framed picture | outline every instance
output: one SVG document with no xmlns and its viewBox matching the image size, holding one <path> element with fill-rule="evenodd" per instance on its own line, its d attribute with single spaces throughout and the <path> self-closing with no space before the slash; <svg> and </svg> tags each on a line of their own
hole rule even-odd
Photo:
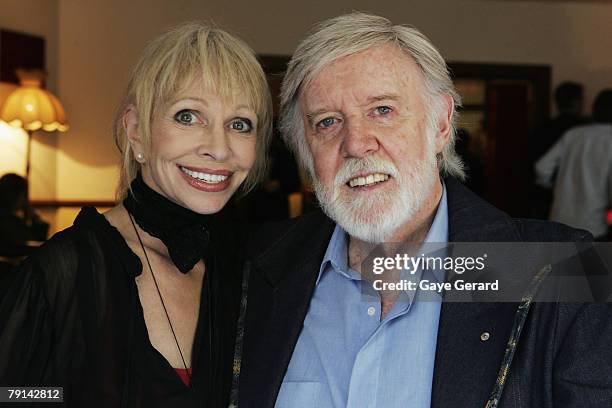
<svg viewBox="0 0 612 408">
<path fill-rule="evenodd" d="M 33 69 L 39 69 L 45 71 L 45 38 L 29 34 L 21 33 L 9 30 L 0 29 L 0 82 L 20 84 L 15 72 L 16 68 Z"/>
</svg>

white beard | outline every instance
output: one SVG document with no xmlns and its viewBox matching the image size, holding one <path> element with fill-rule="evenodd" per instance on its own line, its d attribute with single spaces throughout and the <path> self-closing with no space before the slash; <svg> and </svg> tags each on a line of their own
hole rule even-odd
<svg viewBox="0 0 612 408">
<path fill-rule="evenodd" d="M 371 155 L 361 159 L 348 159 L 337 174 L 331 187 L 324 186 L 315 175 L 312 180 L 315 192 L 324 212 L 337 223 L 351 236 L 370 243 L 380 243 L 385 241 L 399 228 L 405 224 L 419 211 L 432 190 L 438 174 L 434 135 L 430 132 L 426 132 L 426 144 L 425 160 L 414 163 L 409 170 L 409 174 L 400 174 L 394 164 Z M 364 194 L 347 191 L 345 183 L 357 173 L 388 173 L 392 178 L 384 183 L 395 181 L 398 187 L 391 190 L 386 186 L 387 191 Z"/>
</svg>

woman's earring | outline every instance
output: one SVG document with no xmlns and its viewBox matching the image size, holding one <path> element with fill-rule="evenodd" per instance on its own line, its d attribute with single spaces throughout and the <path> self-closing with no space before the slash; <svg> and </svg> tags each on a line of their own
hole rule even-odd
<svg viewBox="0 0 612 408">
<path fill-rule="evenodd" d="M 144 161 L 144 155 L 141 153 L 137 153 L 136 156 L 136 160 L 141 163 L 145 162 Z"/>
</svg>

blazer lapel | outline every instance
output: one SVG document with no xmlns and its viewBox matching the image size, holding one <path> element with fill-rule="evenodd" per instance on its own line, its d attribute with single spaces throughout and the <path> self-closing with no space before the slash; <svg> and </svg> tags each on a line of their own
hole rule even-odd
<svg viewBox="0 0 612 408">
<path fill-rule="evenodd" d="M 271 248 L 254 262 L 249 288 L 243 367 L 240 379 L 240 407 L 273 407 L 303 325 L 314 289 L 321 262 L 328 244 L 334 224 L 320 213 L 312 217 L 305 217 Z"/>
<path fill-rule="evenodd" d="M 514 319 L 518 303 L 472 303 L 445 301 L 442 305 L 438 333 L 432 390 L 432 407 L 460 406 L 465 407 L 483 407 L 494 385 Z M 493 207 L 476 196 L 453 179 L 446 179 L 449 213 L 449 242 L 505 242 L 518 241 L 520 238 L 509 216 Z M 447 274 L 447 281 L 452 278 L 451 274 Z"/>
</svg>

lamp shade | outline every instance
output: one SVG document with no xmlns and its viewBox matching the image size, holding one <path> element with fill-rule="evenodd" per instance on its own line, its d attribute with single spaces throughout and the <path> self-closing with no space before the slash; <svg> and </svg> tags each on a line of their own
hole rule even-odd
<svg viewBox="0 0 612 408">
<path fill-rule="evenodd" d="M 0 119 L 15 127 L 19 127 L 29 131 L 33 131 L 41 129 L 49 132 L 56 131 L 65 132 L 68 128 L 65 112 L 60 102 L 54 95 L 40 87 L 40 80 L 32 79 L 22 79 L 21 86 L 11 93 L 6 99 L 0 109 Z"/>
</svg>

